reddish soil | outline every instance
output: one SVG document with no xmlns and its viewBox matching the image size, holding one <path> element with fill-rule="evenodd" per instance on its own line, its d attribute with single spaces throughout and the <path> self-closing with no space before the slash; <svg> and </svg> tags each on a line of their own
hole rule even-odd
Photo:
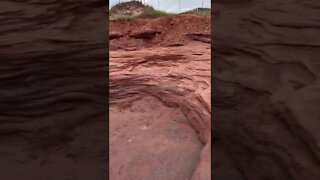
<svg viewBox="0 0 320 180">
<path fill-rule="evenodd" d="M 131 49 L 129 48 L 137 49 L 154 46 L 180 46 L 189 44 L 191 42 L 198 41 L 206 43 L 210 43 L 211 39 L 211 23 L 209 17 L 204 17 L 192 15 L 183 15 L 176 17 L 169 17 L 153 19 L 122 20 L 114 21 L 110 22 L 109 29 L 110 27 L 110 32 L 109 36 L 110 40 L 110 50 L 125 49 Z"/>
<path fill-rule="evenodd" d="M 211 86 L 210 67 L 211 62 L 210 53 L 211 49 L 210 38 L 210 17 L 181 16 L 167 18 L 149 19 L 142 19 L 127 21 L 111 21 L 110 26 L 110 77 L 109 81 L 110 125 L 110 150 L 109 154 L 110 160 L 110 178 L 119 180 L 123 179 L 138 180 L 144 179 L 149 180 L 162 179 L 171 180 L 211 180 L 210 167 L 211 108 L 210 95 Z"/>
</svg>

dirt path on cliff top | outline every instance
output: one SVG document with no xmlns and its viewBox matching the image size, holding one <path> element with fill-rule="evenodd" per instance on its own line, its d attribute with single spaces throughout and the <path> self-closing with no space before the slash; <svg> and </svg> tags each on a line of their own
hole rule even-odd
<svg viewBox="0 0 320 180">
<path fill-rule="evenodd" d="M 211 111 L 210 92 L 210 66 L 211 62 L 210 53 L 211 49 L 210 38 L 210 18 L 187 16 L 183 17 L 148 19 L 129 21 L 118 21 L 110 23 L 110 34 L 111 38 L 110 45 L 110 76 L 109 80 L 110 126 L 109 136 L 110 144 L 110 179 L 122 179 L 139 180 L 143 179 L 150 180 L 178 180 L 197 179 L 210 180 L 210 115 Z"/>
</svg>

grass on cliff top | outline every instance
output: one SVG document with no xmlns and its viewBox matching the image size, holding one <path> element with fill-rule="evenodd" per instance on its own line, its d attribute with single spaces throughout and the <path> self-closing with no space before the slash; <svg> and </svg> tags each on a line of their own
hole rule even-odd
<svg viewBox="0 0 320 180">
<path fill-rule="evenodd" d="M 113 6 L 110 10 L 109 20 L 125 20 L 143 18 L 152 18 L 165 17 L 170 16 L 179 15 L 179 13 L 169 13 L 164 11 L 158 10 L 149 5 L 145 5 L 140 2 L 136 1 L 132 1 L 128 2 L 125 2 L 119 3 Z M 201 16 L 211 16 L 211 9 L 209 8 L 197 8 L 192 10 L 180 13 L 181 14 L 189 14 Z M 121 14 L 122 13 L 115 13 L 118 11 L 122 9 L 127 9 L 133 8 L 129 12 Z"/>
<path fill-rule="evenodd" d="M 198 8 L 182 13 L 183 14 L 192 14 L 200 16 L 211 16 L 211 9 L 209 8 Z"/>
<path fill-rule="evenodd" d="M 146 6 L 143 12 L 140 16 L 140 17 L 145 18 L 152 18 L 163 17 L 176 15 L 177 14 L 171 13 L 169 13 L 167 12 L 154 9 L 152 6 Z"/>
<path fill-rule="evenodd" d="M 158 10 L 155 9 L 151 6 L 147 5 L 143 5 L 143 11 L 138 15 L 127 14 L 121 15 L 117 15 L 113 13 L 115 8 L 118 7 L 119 7 L 123 4 L 121 3 L 119 4 L 117 4 L 110 9 L 110 14 L 109 19 L 111 20 L 128 19 L 146 18 L 154 18 L 170 16 L 176 15 L 176 14 Z"/>
</svg>

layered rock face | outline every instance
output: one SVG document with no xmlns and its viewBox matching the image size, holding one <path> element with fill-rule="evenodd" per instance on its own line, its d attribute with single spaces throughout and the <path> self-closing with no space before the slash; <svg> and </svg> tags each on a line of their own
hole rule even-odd
<svg viewBox="0 0 320 180">
<path fill-rule="evenodd" d="M 320 40 L 318 35 L 320 31 L 319 20 L 319 7 L 315 1 L 296 1 L 292 0 L 272 1 L 253 0 L 255 1 L 219 1 L 214 3 L 213 10 L 213 75 L 213 136 L 213 157 L 214 179 L 224 179 L 228 178 L 254 180 L 262 179 L 285 180 L 315 180 L 320 179 L 320 159 L 319 148 L 320 134 L 318 129 L 320 125 L 320 113 L 319 109 L 320 101 L 320 84 L 319 80 L 320 70 Z"/>
<path fill-rule="evenodd" d="M 124 49 L 131 50 L 136 49 L 147 48 L 153 46 L 182 46 L 194 41 L 198 42 L 211 43 L 211 23 L 209 17 L 201 17 L 193 15 L 181 15 L 178 17 L 171 17 L 151 19 L 137 19 L 133 21 L 127 20 L 123 20 L 111 21 L 109 24 L 110 31 L 109 35 L 110 41 L 110 50 L 114 51 L 115 50 Z"/>
<path fill-rule="evenodd" d="M 211 100 L 210 96 L 211 90 L 211 70 L 210 43 L 188 37 L 192 34 L 207 40 L 205 36 L 210 34 L 210 29 L 206 28 L 210 22 L 210 18 L 190 16 L 180 16 L 172 18 L 144 19 L 129 21 L 116 21 L 110 23 L 110 35 L 114 37 L 110 42 L 109 87 L 110 121 L 110 179 L 162 179 L 183 180 L 187 179 L 206 180 L 211 178 L 210 169 Z M 188 19 L 202 26 L 189 30 L 184 26 L 192 26 L 196 24 L 184 24 Z M 169 37 L 175 37 L 174 41 Z"/>
<path fill-rule="evenodd" d="M 56 0 L 44 1 L 1 1 L 0 10 L 0 80 L 1 84 L 0 93 L 0 179 L 7 180 L 53 180 L 80 179 L 106 180 L 108 176 L 108 152 L 107 148 L 108 142 L 107 102 L 106 98 L 107 90 L 107 59 L 106 55 L 107 23 L 105 11 L 108 7 L 105 1 L 73 1 L 69 0 L 63 1 Z"/>
</svg>

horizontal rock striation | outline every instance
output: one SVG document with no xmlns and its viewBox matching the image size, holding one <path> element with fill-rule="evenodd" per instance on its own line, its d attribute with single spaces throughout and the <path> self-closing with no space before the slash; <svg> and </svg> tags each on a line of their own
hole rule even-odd
<svg viewBox="0 0 320 180">
<path fill-rule="evenodd" d="M 214 119 L 213 124 L 213 156 L 214 178 L 218 179 L 229 173 L 240 179 L 254 180 L 261 179 L 315 180 L 320 179 L 319 143 L 320 139 L 319 127 L 320 123 L 319 98 L 320 85 L 319 80 L 319 70 L 320 40 L 318 35 L 320 31 L 318 13 L 320 8 L 315 1 L 296 1 L 292 0 L 278 1 L 226 1 L 216 2 L 213 7 L 213 22 L 214 26 L 213 47 L 213 103 L 212 101 Z"/>
<path fill-rule="evenodd" d="M 23 179 L 28 180 L 44 179 L 48 180 L 59 179 L 87 179 L 104 180 L 108 178 L 107 121 L 107 103 L 106 99 L 107 89 L 107 49 L 107 25 L 106 15 L 107 3 L 94 0 L 84 2 L 51 0 L 46 2 L 38 1 L 13 1 L 1 1 L 0 16 L 0 80 L 1 84 L 0 93 L 0 166 L 1 170 L 0 179 L 19 180 Z"/>
<path fill-rule="evenodd" d="M 211 68 L 210 45 L 198 42 L 194 42 L 189 45 L 169 47 L 155 47 L 130 51 L 119 50 L 110 52 L 109 104 L 113 107 L 117 107 L 124 110 L 140 100 L 150 96 L 160 100 L 164 106 L 172 108 L 182 113 L 187 120 L 187 124 L 189 124 L 198 135 L 197 137 L 204 147 L 201 154 L 196 155 L 197 162 L 191 172 L 185 172 L 186 170 L 180 168 L 180 174 L 190 174 L 179 179 L 210 179 L 210 159 L 211 149 L 210 145 L 211 125 L 211 101 L 210 97 L 211 81 Z M 161 174 L 142 176 L 147 179 L 157 178 L 168 179 L 176 177 L 179 172 L 175 172 L 175 174 L 169 177 L 171 171 L 167 169 L 168 177 Z M 172 169 L 179 169 L 179 165 L 173 165 L 167 164 L 167 168 Z M 189 163 L 189 157 L 178 161 L 182 162 Z M 146 112 L 152 117 L 155 112 Z M 131 173 L 123 169 L 122 173 Z M 188 150 L 193 147 L 187 147 Z M 156 168 L 151 170 L 155 172 Z"/>
<path fill-rule="evenodd" d="M 152 50 L 140 51 L 137 56 L 137 52 L 126 52 L 126 57 L 122 57 L 123 52 L 115 51 L 111 52 L 109 90 L 110 99 L 109 102 L 111 105 L 119 103 L 118 101 L 126 98 L 126 103 L 130 103 L 127 99 L 133 99 L 149 95 L 159 98 L 165 105 L 180 108 L 193 125 L 200 134 L 200 138 L 203 143 L 207 142 L 210 129 L 210 87 L 210 58 L 209 49 L 204 47 L 199 47 L 196 49 L 190 47 L 184 48 L 157 48 L 157 54 L 167 54 L 165 60 L 160 59 L 162 56 L 149 57 L 148 53 L 152 54 Z M 171 51 L 178 53 L 185 54 L 179 56 L 179 61 L 175 55 L 170 55 Z M 202 56 L 192 55 L 192 52 L 204 53 Z M 185 53 L 189 51 L 189 55 Z"/>
</svg>

